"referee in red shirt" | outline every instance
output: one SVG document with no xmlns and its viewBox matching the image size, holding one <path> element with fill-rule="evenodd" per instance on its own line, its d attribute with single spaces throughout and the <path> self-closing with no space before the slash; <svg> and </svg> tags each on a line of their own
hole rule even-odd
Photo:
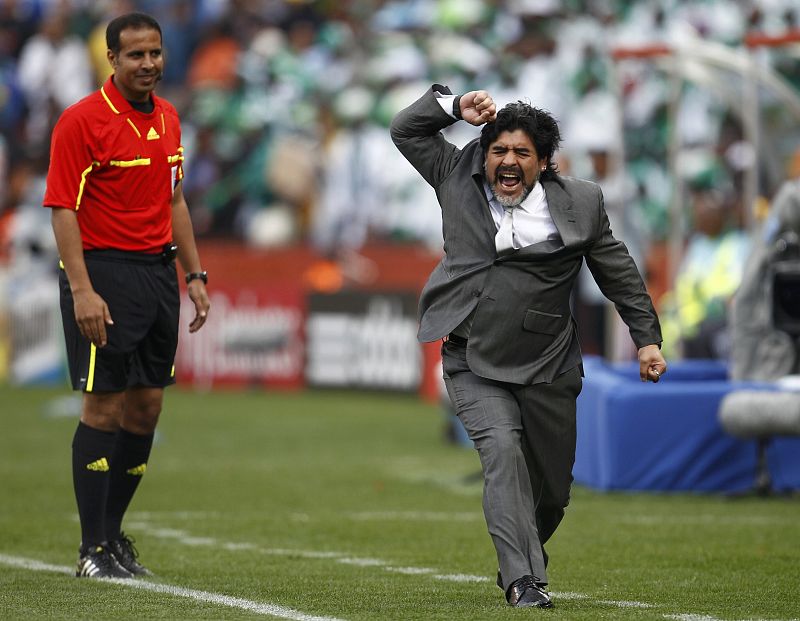
<svg viewBox="0 0 800 621">
<path fill-rule="evenodd" d="M 121 531 L 122 518 L 147 467 L 157 421 L 162 408 L 164 387 L 174 383 L 174 357 L 177 348 L 180 298 L 174 258 L 180 261 L 196 313 L 188 331 L 195 332 L 205 324 L 210 305 L 189 213 L 181 188 L 183 153 L 180 124 L 175 107 L 152 93 L 162 76 L 164 64 L 161 29 L 155 18 L 134 12 L 112 20 L 106 31 L 107 56 L 114 73 L 99 90 L 65 110 L 54 129 L 44 205 L 52 209 L 52 223 L 61 260 L 60 300 L 72 388 L 83 391 L 82 413 L 73 441 L 73 481 L 82 531 L 77 576 L 128 578 L 151 573 L 138 561 L 132 539 Z"/>
</svg>

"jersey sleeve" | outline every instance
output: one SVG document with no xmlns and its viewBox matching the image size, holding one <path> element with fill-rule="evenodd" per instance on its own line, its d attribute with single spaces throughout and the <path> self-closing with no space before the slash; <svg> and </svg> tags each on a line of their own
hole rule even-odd
<svg viewBox="0 0 800 621">
<path fill-rule="evenodd" d="M 92 158 L 90 138 L 82 126 L 80 120 L 76 115 L 65 113 L 58 121 L 52 133 L 50 149 L 50 164 L 47 176 L 46 190 L 43 203 L 45 207 L 55 207 L 79 210 L 84 188 L 88 176 L 99 163 Z"/>
</svg>

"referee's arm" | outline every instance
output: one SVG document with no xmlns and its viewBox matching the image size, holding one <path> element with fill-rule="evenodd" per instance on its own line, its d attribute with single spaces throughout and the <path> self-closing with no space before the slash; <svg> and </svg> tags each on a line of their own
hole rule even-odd
<svg viewBox="0 0 800 621">
<path fill-rule="evenodd" d="M 93 289 L 84 260 L 83 246 L 75 210 L 53 206 L 51 210 L 51 221 L 61 261 L 65 270 L 72 294 L 75 318 L 81 334 L 97 347 L 104 347 L 107 343 L 106 325 L 112 325 L 113 321 L 106 303 Z"/>
<path fill-rule="evenodd" d="M 182 183 L 178 182 L 175 187 L 172 202 L 172 218 L 173 240 L 178 245 L 177 257 L 185 273 L 196 273 L 202 271 L 199 255 L 196 245 L 190 216 L 187 204 L 182 191 Z M 189 296 L 195 306 L 196 314 L 189 327 L 189 332 L 196 332 L 204 325 L 210 307 L 210 303 L 204 281 L 199 279 L 193 279 L 187 285 Z"/>
</svg>

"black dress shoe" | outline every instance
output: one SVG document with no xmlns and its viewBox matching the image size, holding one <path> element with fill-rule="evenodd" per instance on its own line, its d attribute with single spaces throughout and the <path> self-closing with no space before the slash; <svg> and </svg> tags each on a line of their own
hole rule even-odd
<svg viewBox="0 0 800 621">
<path fill-rule="evenodd" d="M 500 570 L 498 570 L 496 580 L 496 584 L 499 588 L 505 592 L 503 585 L 503 581 L 502 576 Z M 543 590 L 547 583 L 538 581 L 534 576 L 537 586 Z"/>
<path fill-rule="evenodd" d="M 552 608 L 553 604 L 547 592 L 537 584 L 537 578 L 531 575 L 526 575 L 514 581 L 509 587 L 506 593 L 506 597 L 509 605 L 516 607 L 529 607 Z"/>
</svg>

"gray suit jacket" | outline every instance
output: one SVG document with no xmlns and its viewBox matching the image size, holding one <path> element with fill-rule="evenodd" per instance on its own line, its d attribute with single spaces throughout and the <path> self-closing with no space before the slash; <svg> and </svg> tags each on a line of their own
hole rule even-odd
<svg viewBox="0 0 800 621">
<path fill-rule="evenodd" d="M 496 229 L 483 188 L 484 155 L 477 138 L 461 149 L 446 141 L 440 130 L 455 122 L 436 101 L 434 90 L 449 95 L 448 88 L 437 85 L 394 118 L 391 128 L 391 138 L 405 157 L 435 190 L 442 210 L 445 256 L 430 276 L 421 294 L 419 340 L 432 341 L 445 337 L 475 309 L 466 355 L 471 370 L 481 377 L 523 384 L 548 381 L 581 363 L 580 349 L 570 308 L 570 294 L 584 259 L 605 296 L 614 302 L 637 347 L 662 342 L 658 318 L 641 277 L 624 244 L 612 236 L 599 185 L 565 176 L 543 182 L 551 215 L 561 237 L 561 242 L 546 241 L 523 248 L 498 259 L 494 240 Z"/>
</svg>

